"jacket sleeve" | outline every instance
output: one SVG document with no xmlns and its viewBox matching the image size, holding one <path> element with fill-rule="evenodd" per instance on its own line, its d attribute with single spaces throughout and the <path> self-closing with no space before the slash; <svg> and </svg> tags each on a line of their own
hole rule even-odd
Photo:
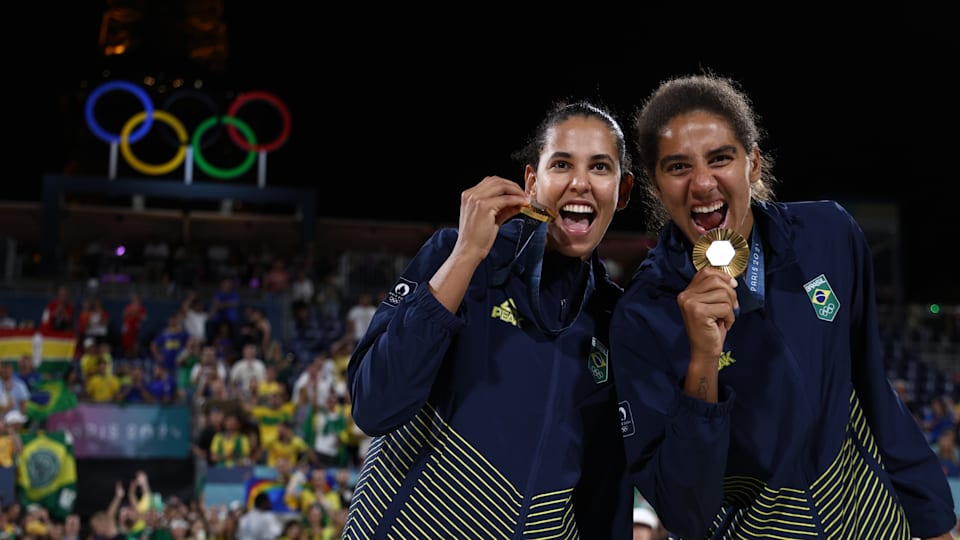
<svg viewBox="0 0 960 540">
<path fill-rule="evenodd" d="M 663 336 L 648 324 L 643 315 L 641 303 L 650 301 L 625 295 L 617 306 L 611 325 L 611 364 L 613 368 L 620 408 L 621 426 L 628 470 L 634 484 L 655 509 L 667 530 L 676 535 L 692 538 L 703 538 L 721 508 L 723 480 L 730 438 L 730 413 L 734 396 L 731 388 L 721 388 L 720 402 L 712 404 L 687 396 L 682 390 L 683 380 L 670 369 L 677 352 L 665 349 Z"/>
<path fill-rule="evenodd" d="M 883 465 L 890 477 L 907 517 L 912 535 L 923 538 L 935 536 L 951 530 L 955 524 L 954 504 L 948 482 L 936 456 L 929 446 L 917 422 L 889 383 L 883 359 L 875 301 L 876 293 L 871 253 L 862 231 L 849 214 L 842 210 L 851 222 L 851 251 L 854 255 L 856 286 L 853 298 L 853 318 L 851 326 L 852 377 L 855 390 L 881 453 Z"/>
<path fill-rule="evenodd" d="M 464 324 L 463 320 L 450 312 L 429 292 L 429 280 L 452 250 L 456 233 L 449 228 L 434 234 L 413 258 L 392 290 L 378 308 L 367 331 L 356 347 L 349 362 L 347 374 L 352 403 L 352 412 L 355 423 L 366 435 L 375 436 L 386 434 L 405 424 L 420 410 L 430 395 L 431 388 L 453 337 Z"/>
</svg>

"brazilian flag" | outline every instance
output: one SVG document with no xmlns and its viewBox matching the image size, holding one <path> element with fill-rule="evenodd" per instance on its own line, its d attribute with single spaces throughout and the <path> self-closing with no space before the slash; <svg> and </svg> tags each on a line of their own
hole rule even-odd
<svg viewBox="0 0 960 540">
<path fill-rule="evenodd" d="M 71 435 L 66 431 L 45 432 L 41 430 L 36 432 L 25 432 L 20 435 L 23 445 L 17 466 L 17 485 L 21 503 L 25 506 L 32 503 L 37 503 L 47 508 L 50 515 L 62 521 L 73 511 L 77 486 L 76 463 L 74 455 Z"/>
<path fill-rule="evenodd" d="M 42 424 L 50 414 L 75 408 L 78 404 L 78 398 L 63 380 L 49 380 L 41 382 L 34 388 L 26 405 L 26 411 L 28 418 L 36 424 Z"/>
</svg>

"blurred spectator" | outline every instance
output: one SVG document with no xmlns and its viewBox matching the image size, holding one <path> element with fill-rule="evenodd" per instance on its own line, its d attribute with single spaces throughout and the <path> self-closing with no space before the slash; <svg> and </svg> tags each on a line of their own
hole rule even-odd
<svg viewBox="0 0 960 540">
<path fill-rule="evenodd" d="M 194 455 L 204 461 L 207 465 L 212 466 L 216 464 L 211 455 L 211 445 L 215 435 L 224 430 L 224 420 L 225 416 L 223 410 L 212 406 L 205 414 L 201 414 L 201 418 L 199 430 L 193 441 L 192 448 Z"/>
<path fill-rule="evenodd" d="M 84 301 L 83 308 L 79 315 L 77 325 L 77 333 L 83 339 L 90 338 L 94 339 L 97 343 L 103 343 L 108 341 L 110 315 L 104 307 L 100 296 L 95 296 L 88 300 Z"/>
<path fill-rule="evenodd" d="M 56 296 L 48 302 L 43 311 L 41 317 L 41 331 L 70 331 L 74 330 L 74 304 L 70 299 L 69 290 L 64 284 L 57 288 Z"/>
<path fill-rule="evenodd" d="M 299 463 L 304 459 L 313 462 L 312 450 L 303 439 L 295 434 L 292 422 L 288 419 L 284 419 L 277 425 L 277 435 L 271 440 L 263 444 L 265 456 L 265 464 L 272 467 L 276 466 L 278 460 L 282 458 L 293 464 Z"/>
<path fill-rule="evenodd" d="M 18 457 L 22 448 L 22 442 L 20 438 L 20 431 L 27 420 L 26 416 L 16 409 L 12 409 L 0 418 L 0 467 L 10 468 L 15 466 Z"/>
<path fill-rule="evenodd" d="M 97 361 L 97 372 L 86 380 L 85 393 L 88 399 L 95 402 L 99 402 L 103 403 L 116 401 L 120 392 L 121 384 L 119 379 L 109 370 L 105 359 L 99 358 Z"/>
<path fill-rule="evenodd" d="M 952 409 L 948 407 L 944 398 L 938 396 L 933 399 L 930 404 L 923 417 L 922 426 L 930 444 L 937 442 L 941 431 L 951 427 L 955 424 Z"/>
<path fill-rule="evenodd" d="M 343 305 L 343 288 L 341 284 L 339 276 L 333 271 L 325 272 L 317 288 L 316 303 L 319 308 L 321 317 L 341 320 Z"/>
<path fill-rule="evenodd" d="M 292 414 L 290 409 L 285 402 L 284 396 L 283 392 L 277 392 L 270 395 L 269 400 L 266 404 L 253 406 L 251 410 L 251 416 L 258 426 L 259 442 L 260 449 L 265 449 L 276 437 L 277 439 L 281 424 L 291 421 Z"/>
<path fill-rule="evenodd" d="M 312 540 L 329 538 L 325 535 L 325 529 L 327 529 L 327 523 L 330 519 L 327 513 L 319 502 L 315 502 L 306 507 L 301 507 L 300 510 L 304 517 L 305 537 Z M 335 536 L 331 536 L 330 538 L 338 538 Z"/>
<path fill-rule="evenodd" d="M 346 393 L 346 376 L 348 364 L 353 351 L 357 343 L 346 335 L 331 345 L 329 351 L 329 358 L 333 361 L 334 371 L 334 376 L 337 382 L 335 388 L 338 393 L 342 394 Z"/>
<path fill-rule="evenodd" d="M 296 395 L 296 399 L 293 401 L 294 407 L 292 421 L 296 435 L 303 437 L 305 433 L 312 432 L 312 426 L 306 426 L 306 422 L 311 421 L 314 408 L 314 404 L 306 387 L 300 387 L 299 391 Z"/>
<path fill-rule="evenodd" d="M 20 524 L 23 507 L 18 501 L 14 500 L 9 502 L 3 507 L 2 512 L 6 522 L 3 531 L 8 533 L 12 539 L 15 538 L 20 538 L 22 531 Z"/>
<path fill-rule="evenodd" d="M 79 398 L 81 397 L 85 397 L 85 389 L 84 382 L 81 376 L 80 370 L 76 364 L 71 363 L 66 369 L 63 375 L 63 379 L 68 389 Z"/>
<path fill-rule="evenodd" d="M 200 363 L 202 354 L 202 342 L 195 337 L 191 336 L 188 340 L 186 346 L 181 352 L 177 359 L 177 364 L 176 383 L 178 391 L 178 399 L 188 399 L 192 397 L 193 390 L 195 386 L 193 382 L 194 368 Z"/>
<path fill-rule="evenodd" d="M 362 292 L 358 296 L 355 304 L 350 307 L 346 314 L 347 333 L 359 342 L 365 333 L 376 311 L 376 307 L 373 303 L 373 295 L 368 292 Z"/>
<path fill-rule="evenodd" d="M 43 378 L 40 373 L 36 368 L 32 354 L 23 354 L 20 359 L 18 365 L 18 369 L 16 375 L 19 379 L 25 383 L 29 391 L 34 391 Z"/>
<path fill-rule="evenodd" d="M 27 506 L 27 512 L 23 519 L 23 523 L 22 527 L 26 537 L 31 538 L 47 538 L 54 533 L 53 528 L 53 524 L 51 520 L 47 509 L 39 504 L 31 504 Z"/>
<path fill-rule="evenodd" d="M 213 294 L 210 310 L 210 323 L 217 325 L 223 321 L 229 324 L 231 337 L 237 332 L 240 321 L 240 309 L 241 299 L 239 293 L 235 290 L 233 278 L 222 278 L 220 282 L 218 290 Z"/>
<path fill-rule="evenodd" d="M 160 363 L 154 363 L 152 370 L 151 376 L 147 385 L 148 391 L 158 403 L 165 404 L 171 404 L 177 402 L 178 392 L 176 380 L 173 375 L 169 372 L 164 364 Z"/>
<path fill-rule="evenodd" d="M 296 272 L 293 280 L 290 285 L 290 300 L 295 305 L 312 305 L 316 292 L 314 282 L 305 269 L 299 268 Z"/>
<path fill-rule="evenodd" d="M 209 455 L 212 462 L 221 467 L 233 467 L 239 465 L 249 466 L 253 464 L 253 446 L 248 436 L 241 432 L 241 420 L 238 414 L 234 412 L 225 412 L 223 429 L 215 434 L 211 442 Z"/>
<path fill-rule="evenodd" d="M 950 426 L 941 430 L 937 442 L 931 446 L 939 458 L 940 462 L 947 477 L 960 477 L 960 449 L 957 448 L 956 439 L 956 430 L 954 426 Z"/>
<path fill-rule="evenodd" d="M 324 349 L 326 341 L 326 333 L 321 326 L 320 320 L 316 317 L 313 309 L 308 304 L 295 304 L 293 310 L 293 317 L 292 334 L 290 342 L 290 347 L 300 363 L 305 363 L 315 355 Z M 342 332 L 342 327 L 338 330 Z"/>
<path fill-rule="evenodd" d="M 75 513 L 70 513 L 65 519 L 63 527 L 63 533 L 62 540 L 80 540 L 81 520 L 79 515 Z"/>
<path fill-rule="evenodd" d="M 272 368 L 276 371 L 275 379 L 284 389 L 289 396 L 292 386 L 292 382 L 295 376 L 299 374 L 295 356 L 292 352 L 285 352 L 284 348 L 280 341 L 272 340 L 264 359 L 265 364 L 268 368 Z M 270 379 L 270 375 L 268 371 L 268 380 Z"/>
<path fill-rule="evenodd" d="M 189 337 L 188 333 L 183 329 L 182 322 L 182 317 L 178 312 L 168 317 L 167 324 L 155 337 L 152 341 L 150 347 L 154 361 L 164 364 L 169 373 L 176 373 L 178 365 L 177 362 L 180 354 L 186 347 Z"/>
<path fill-rule="evenodd" d="M 93 540 L 126 540 L 126 536 L 122 535 L 117 527 L 118 510 L 122 502 L 125 491 L 120 481 L 117 481 L 114 496 L 106 510 L 101 510 L 97 511 L 91 516 L 90 521 L 91 535 Z"/>
<path fill-rule="evenodd" d="M 209 315 L 204 309 L 202 303 L 194 291 L 189 291 L 182 304 L 181 309 L 183 320 L 183 327 L 186 332 L 201 343 L 206 343 L 207 326 Z"/>
<path fill-rule="evenodd" d="M 319 505 L 325 515 L 330 516 L 336 511 L 344 507 L 339 493 L 332 488 L 327 469 L 322 467 L 310 469 L 308 477 L 307 484 L 299 490 L 299 498 L 294 502 L 301 511 L 305 511 L 315 504 Z"/>
<path fill-rule="evenodd" d="M 331 513 L 330 522 L 325 528 L 326 538 L 342 538 L 347 518 L 348 508 L 342 508 Z"/>
<path fill-rule="evenodd" d="M 332 360 L 328 363 L 326 356 L 322 354 L 317 354 L 312 361 L 293 383 L 292 395 L 298 396 L 304 388 L 309 396 L 310 403 L 315 406 L 325 405 L 327 401 L 327 396 L 333 391 L 335 367 Z"/>
<path fill-rule="evenodd" d="M 142 327 L 148 316 L 146 308 L 142 301 L 141 296 L 135 292 L 131 292 L 129 302 L 125 305 L 122 316 L 121 341 L 121 347 L 122 353 L 127 359 L 140 358 L 140 334 Z"/>
<path fill-rule="evenodd" d="M 306 538 L 303 534 L 303 524 L 299 521 L 295 519 L 290 519 L 284 523 L 282 531 L 279 540 L 300 540 Z"/>
<path fill-rule="evenodd" d="M 239 329 L 239 340 L 241 347 L 252 343 L 260 350 L 265 352 L 272 338 L 272 325 L 262 310 L 252 306 L 247 306 L 243 311 L 244 317 Z"/>
<path fill-rule="evenodd" d="M 348 423 L 343 405 L 339 401 L 336 395 L 332 392 L 327 394 L 327 401 L 321 406 L 316 407 L 311 424 L 313 436 L 308 433 L 306 439 L 311 445 L 316 456 L 317 464 L 322 467 L 329 467 L 345 465 L 347 460 L 345 451 L 342 447 L 341 440 L 341 433 L 348 429 Z"/>
<path fill-rule="evenodd" d="M 222 379 L 215 379 L 208 382 L 209 390 L 209 394 L 201 404 L 205 411 L 211 408 L 220 408 L 226 414 L 236 414 L 245 424 L 247 416 L 247 412 L 246 405 L 239 399 L 229 393 L 226 381 Z"/>
<path fill-rule="evenodd" d="M 14 375 L 14 366 L 15 362 L 9 361 L 2 361 L 0 364 L 0 414 L 5 415 L 8 411 L 15 410 L 26 414 L 26 404 L 30 397 L 30 391 L 26 384 Z"/>
<path fill-rule="evenodd" d="M 147 384 L 144 368 L 138 363 L 131 368 L 129 382 L 122 384 L 117 396 L 117 401 L 124 403 L 151 403 L 155 401 L 155 398 L 149 390 Z"/>
<path fill-rule="evenodd" d="M 217 324 L 213 337 L 210 341 L 214 346 L 218 360 L 223 362 L 229 366 L 234 363 L 238 355 L 238 351 L 234 336 L 233 329 L 227 321 L 223 321 Z"/>
<path fill-rule="evenodd" d="M 336 393 L 347 424 L 345 428 L 340 431 L 340 442 L 341 446 L 340 461 L 341 466 L 347 466 L 360 467 L 365 459 L 368 451 L 371 438 L 362 431 L 355 423 L 352 416 L 352 403 L 350 399 L 349 393 L 344 390 L 343 393 Z"/>
<path fill-rule="evenodd" d="M 187 521 L 181 518 L 170 519 L 169 526 L 170 533 L 173 540 L 182 540 L 187 538 L 190 531 L 190 527 Z"/>
<path fill-rule="evenodd" d="M 226 381 L 227 377 L 227 370 L 223 362 L 217 360 L 214 345 L 204 345 L 201 349 L 200 361 L 191 368 L 189 380 L 190 380 L 191 389 L 196 396 L 209 397 L 208 386 L 210 381 L 215 380 Z"/>
<path fill-rule="evenodd" d="M 288 291 L 290 284 L 290 276 L 288 272 L 283 258 L 275 258 L 272 263 L 270 270 L 264 276 L 263 283 L 263 287 L 266 292 L 276 294 L 282 294 Z"/>
<path fill-rule="evenodd" d="M 81 370 L 81 377 L 83 381 L 87 381 L 97 373 L 99 361 L 103 360 L 106 364 L 108 372 L 113 373 L 114 371 L 112 354 L 108 343 L 98 343 L 92 338 L 88 338 L 83 341 L 82 355 L 79 362 Z"/>
<path fill-rule="evenodd" d="M 351 481 L 351 476 L 350 469 L 346 467 L 338 467 L 334 475 L 334 482 L 332 486 L 333 490 L 338 494 L 340 499 L 342 508 L 348 508 L 353 496 L 354 485 Z"/>
<path fill-rule="evenodd" d="M 238 524 L 236 536 L 237 540 L 275 540 L 279 537 L 283 530 L 282 524 L 277 516 L 271 510 L 272 506 L 268 494 L 260 492 L 255 498 L 253 508 L 241 517 Z"/>
<path fill-rule="evenodd" d="M 0 303 L 0 329 L 15 329 L 17 326 L 17 322 L 14 318 L 9 315 L 8 310 L 6 305 Z"/>
<path fill-rule="evenodd" d="M 249 389 L 251 380 L 255 380 L 258 384 L 266 379 L 266 371 L 265 364 L 261 359 L 256 356 L 258 347 L 251 343 L 243 345 L 241 356 L 230 369 L 228 381 L 232 388 L 245 390 Z"/>
<path fill-rule="evenodd" d="M 270 402 L 273 396 L 277 394 L 285 395 L 287 390 L 285 385 L 281 384 L 277 379 L 277 370 L 275 366 L 265 362 L 265 375 L 264 380 L 259 382 L 257 386 L 257 390 L 256 403 L 263 404 Z"/>
</svg>

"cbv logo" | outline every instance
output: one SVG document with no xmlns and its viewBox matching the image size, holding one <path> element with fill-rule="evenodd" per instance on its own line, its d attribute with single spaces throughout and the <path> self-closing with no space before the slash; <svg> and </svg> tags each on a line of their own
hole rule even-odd
<svg viewBox="0 0 960 540">
<path fill-rule="evenodd" d="M 840 303 L 826 278 L 824 274 L 822 274 L 803 285 L 814 308 L 816 314 L 819 319 L 830 322 L 834 320 L 840 307 Z"/>
</svg>

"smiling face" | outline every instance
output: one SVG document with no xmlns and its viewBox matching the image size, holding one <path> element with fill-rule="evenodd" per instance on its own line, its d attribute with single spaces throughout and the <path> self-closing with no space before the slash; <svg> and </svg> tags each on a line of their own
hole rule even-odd
<svg viewBox="0 0 960 540">
<path fill-rule="evenodd" d="M 748 151 L 738 140 L 730 126 L 722 117 L 701 110 L 676 116 L 660 131 L 655 174 L 656 193 L 674 222 L 692 242 L 711 229 L 720 228 L 734 229 L 747 239 L 754 222 L 751 207 L 751 186 L 761 178 L 759 149 L 755 147 Z"/>
<path fill-rule="evenodd" d="M 617 141 L 607 124 L 597 118 L 576 115 L 556 124 L 547 133 L 537 169 L 527 165 L 525 173 L 526 191 L 539 204 L 557 212 L 559 216 L 549 224 L 547 247 L 570 257 L 587 258 L 600 243 L 616 212 L 627 204 L 633 180 L 632 174 L 622 174 Z"/>
</svg>

